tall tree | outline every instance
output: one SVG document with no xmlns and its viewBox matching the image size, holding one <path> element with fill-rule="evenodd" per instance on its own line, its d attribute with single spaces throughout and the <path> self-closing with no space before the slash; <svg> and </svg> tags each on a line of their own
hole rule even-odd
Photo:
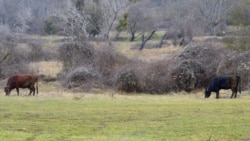
<svg viewBox="0 0 250 141">
<path fill-rule="evenodd" d="M 54 14 L 62 19 L 64 27 L 63 26 L 64 34 L 66 34 L 68 36 L 72 37 L 72 39 L 78 39 L 83 40 L 81 39 L 86 39 L 86 38 L 88 34 L 86 30 L 86 27 L 87 23 L 85 11 L 80 8 L 81 6 L 75 2 L 73 1 L 68 1 L 67 6 L 68 6 L 63 12 L 59 11 L 55 11 Z"/>
<path fill-rule="evenodd" d="M 140 7 L 136 5 L 138 4 L 135 4 L 131 6 L 130 7 L 128 11 L 128 32 L 131 34 L 130 41 L 134 41 L 135 39 L 135 34 L 139 31 L 141 27 L 140 22 L 141 24 L 143 20 L 142 18 L 143 12 L 137 7 Z"/>
<path fill-rule="evenodd" d="M 129 40 L 133 41 L 135 37 L 135 33 L 138 32 L 140 32 L 141 36 L 141 45 L 139 49 L 142 50 L 144 49 L 146 43 L 152 38 L 154 34 L 157 30 L 159 26 L 158 23 L 159 17 L 157 13 L 157 8 L 155 4 L 148 0 L 146 1 L 140 1 L 136 3 L 132 6 L 130 8 L 128 11 L 128 29 L 131 34 L 131 39 Z"/>
<path fill-rule="evenodd" d="M 228 11 L 234 6 L 232 0 L 197 0 L 199 1 L 195 1 L 194 4 L 195 7 L 198 11 L 199 15 L 197 15 L 203 24 L 205 29 L 212 35 L 215 36 L 217 31 L 216 30 L 219 25 L 225 21 L 225 18 L 228 13 Z"/>
<path fill-rule="evenodd" d="M 105 40 L 109 40 L 110 32 L 112 29 L 114 25 L 116 20 L 121 16 L 126 9 L 129 4 L 129 0 L 102 0 L 101 2 L 100 0 L 101 6 L 101 8 L 103 12 L 103 19 L 104 19 L 101 31 L 102 31 L 103 37 L 104 35 Z"/>
<path fill-rule="evenodd" d="M 184 0 L 186 1 L 180 0 L 174 0 L 176 1 L 166 0 L 168 1 L 163 1 L 161 2 L 161 6 L 159 8 L 160 13 L 158 14 L 162 17 L 159 18 L 161 19 L 159 25 L 160 23 L 161 28 L 165 30 L 165 32 L 158 46 L 158 47 L 162 47 L 163 43 L 164 40 L 169 39 L 167 40 L 172 40 L 174 46 L 175 45 L 185 45 L 192 39 L 193 35 L 193 30 L 191 29 L 196 29 L 190 25 L 193 25 L 193 19 L 192 14 L 193 16 L 193 11 L 191 7 L 191 1 L 189 0 Z"/>
</svg>

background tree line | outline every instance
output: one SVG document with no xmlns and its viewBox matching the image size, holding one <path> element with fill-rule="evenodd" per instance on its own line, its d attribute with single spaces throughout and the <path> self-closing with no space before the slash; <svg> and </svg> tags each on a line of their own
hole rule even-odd
<svg viewBox="0 0 250 141">
<path fill-rule="evenodd" d="M 184 36 L 184 40 L 191 40 L 189 36 L 204 35 L 222 35 L 228 31 L 228 26 L 239 26 L 243 27 L 249 25 L 249 2 L 246 0 L 237 1 L 231 0 L 179 0 L 127 0 L 84 0 L 51 0 L 53 1 L 45 0 L 41 1 L 37 0 L 0 0 L 0 25 L 11 32 L 38 34 L 63 34 L 65 35 L 80 34 L 76 32 L 82 32 L 88 36 L 88 38 L 93 37 L 100 36 L 107 40 L 110 40 L 110 32 L 116 31 L 118 33 L 125 31 L 131 34 L 130 41 L 133 41 L 136 33 L 140 34 L 143 38 L 154 31 L 161 30 L 167 31 L 165 37 L 169 37 L 174 31 L 179 36 Z"/>
</svg>

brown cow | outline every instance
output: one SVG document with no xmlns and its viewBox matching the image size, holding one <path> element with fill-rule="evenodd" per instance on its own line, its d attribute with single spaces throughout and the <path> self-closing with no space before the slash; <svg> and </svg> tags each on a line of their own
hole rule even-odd
<svg viewBox="0 0 250 141">
<path fill-rule="evenodd" d="M 9 96 L 11 91 L 14 89 L 16 89 L 17 93 L 18 97 L 19 95 L 19 88 L 28 88 L 30 91 L 29 95 L 31 95 L 32 91 L 33 93 L 33 97 L 35 94 L 35 83 L 36 85 L 37 95 L 38 93 L 38 76 L 27 74 L 18 74 L 20 75 L 15 75 L 10 77 L 8 80 L 6 85 L 4 89 L 7 97 L 8 96 Z"/>
</svg>

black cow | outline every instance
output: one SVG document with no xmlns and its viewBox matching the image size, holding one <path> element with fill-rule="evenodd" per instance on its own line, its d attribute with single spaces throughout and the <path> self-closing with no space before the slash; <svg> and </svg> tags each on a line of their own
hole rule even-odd
<svg viewBox="0 0 250 141">
<path fill-rule="evenodd" d="M 235 75 L 230 75 L 232 76 L 219 76 L 212 79 L 208 87 L 205 91 L 205 98 L 206 98 L 210 97 L 211 93 L 211 92 L 215 92 L 216 93 L 216 97 L 218 100 L 219 96 L 219 90 L 222 89 L 231 89 L 232 91 L 231 99 L 232 98 L 236 98 L 237 96 L 237 92 L 238 90 L 241 94 L 241 82 L 240 77 Z"/>
</svg>

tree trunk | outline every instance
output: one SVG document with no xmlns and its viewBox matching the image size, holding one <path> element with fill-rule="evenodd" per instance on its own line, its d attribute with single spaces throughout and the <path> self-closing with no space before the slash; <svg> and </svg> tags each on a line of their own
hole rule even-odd
<svg viewBox="0 0 250 141">
<path fill-rule="evenodd" d="M 131 32 L 133 33 L 131 33 L 130 42 L 133 42 L 135 39 L 135 33 Z"/>
<path fill-rule="evenodd" d="M 120 34 L 122 32 L 118 31 L 117 31 L 115 39 L 117 42 L 119 40 Z"/>
<path fill-rule="evenodd" d="M 144 49 L 146 42 L 151 39 L 153 35 L 156 31 L 157 30 L 155 30 L 151 32 L 149 36 L 145 39 L 145 36 L 143 32 L 142 37 L 142 41 L 141 45 L 139 49 L 140 51 Z"/>
<path fill-rule="evenodd" d="M 166 38 L 167 32 L 165 32 L 165 33 L 162 37 L 159 44 L 158 43 L 157 47 L 160 48 L 163 46 L 163 42 Z"/>
</svg>

